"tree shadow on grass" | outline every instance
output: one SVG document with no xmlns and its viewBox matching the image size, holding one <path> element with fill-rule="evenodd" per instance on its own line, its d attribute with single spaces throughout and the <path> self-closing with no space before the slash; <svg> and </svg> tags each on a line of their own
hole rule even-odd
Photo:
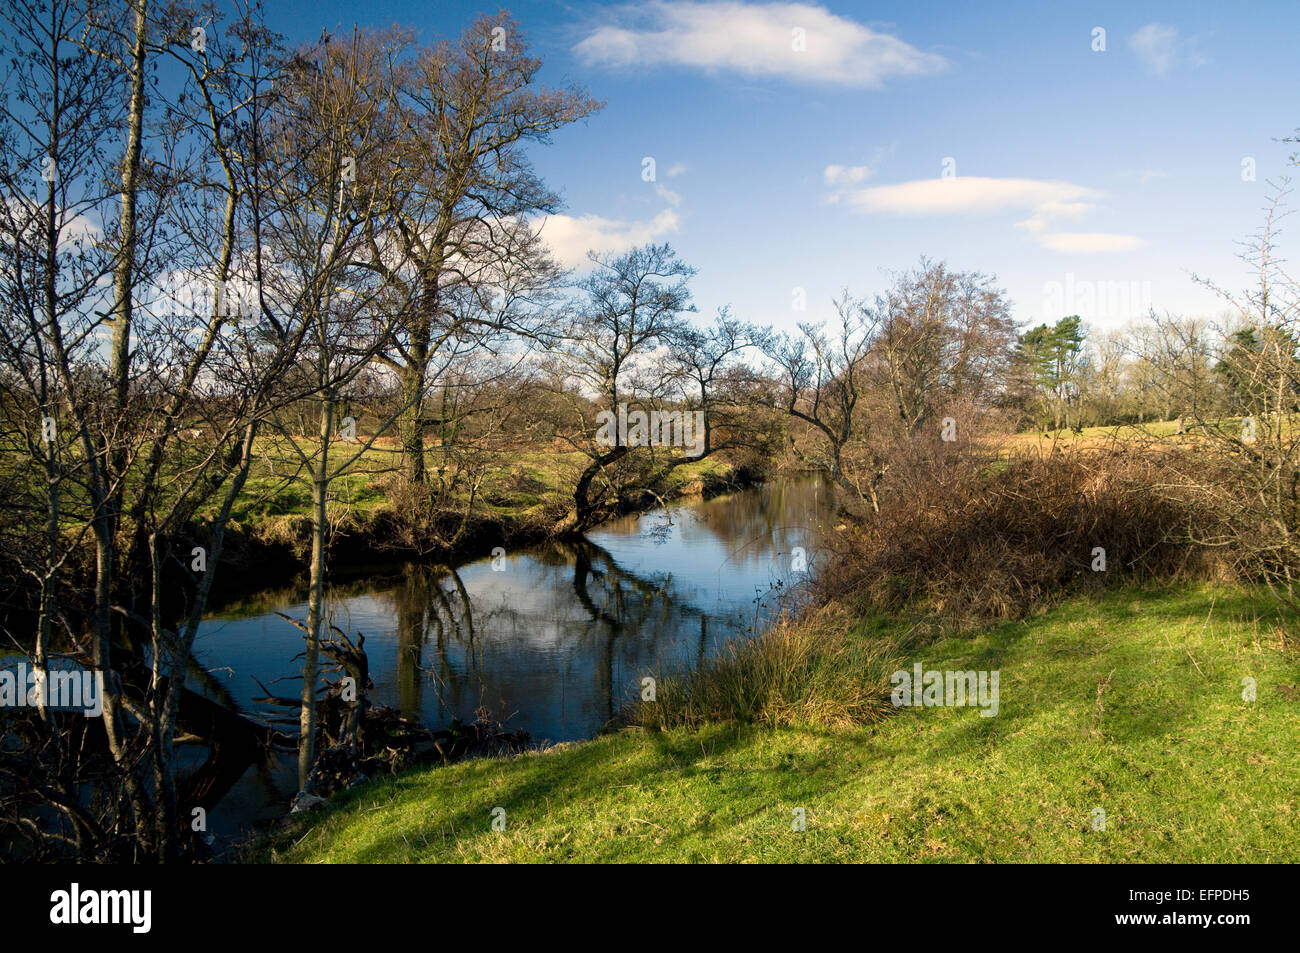
<svg viewBox="0 0 1300 953">
<path fill-rule="evenodd" d="M 340 826 L 331 834 L 344 834 L 347 823 L 379 805 L 398 816 L 427 801 L 429 824 L 420 827 L 397 822 L 380 834 L 366 834 L 367 844 L 349 855 L 349 860 L 360 863 L 408 861 L 424 856 L 457 860 L 455 849 L 437 844 L 451 832 L 464 837 L 471 854 L 477 853 L 475 841 L 490 834 L 493 808 L 504 808 L 508 831 L 539 824 L 538 837 L 548 837 L 542 812 L 592 808 L 609 814 L 609 831 L 596 830 L 580 847 L 583 861 L 618 861 L 630 851 L 626 836 L 655 836 L 655 852 L 667 856 L 685 850 L 683 843 L 721 827 L 731 827 L 767 810 L 776 811 L 782 824 L 789 826 L 789 811 L 826 794 L 817 777 L 832 770 L 837 746 L 870 744 L 861 734 L 817 729 L 781 729 L 790 736 L 835 741 L 836 746 L 817 745 L 813 754 L 795 741 L 791 755 L 749 764 L 736 762 L 735 756 L 767 728 L 726 722 L 696 731 L 648 732 L 631 744 L 620 739 L 604 739 L 551 753 L 519 758 L 486 768 L 487 775 L 461 781 L 482 791 L 483 801 L 448 812 L 435 801 L 443 785 L 411 779 L 368 792 L 362 789 L 316 822 Z M 615 796 L 619 789 L 660 791 L 685 786 L 700 809 L 692 823 L 673 829 L 672 820 L 654 811 L 654 797 L 637 792 L 627 808 Z M 560 861 L 570 859 L 563 847 L 552 853 L 539 844 L 538 859 Z"/>
<path fill-rule="evenodd" d="M 429 809 L 428 825 L 396 823 L 379 835 L 367 834 L 368 842 L 351 857 L 361 863 L 425 856 L 458 859 L 456 849 L 436 842 L 461 835 L 474 853 L 477 839 L 491 834 L 491 810 L 504 807 L 508 832 L 537 825 L 538 859 L 562 861 L 573 856 L 547 828 L 544 811 L 596 810 L 608 814 L 608 828 L 594 827 L 580 848 L 583 860 L 621 860 L 630 849 L 627 837 L 656 837 L 655 856 L 689 853 L 688 842 L 723 827 L 732 828 L 768 811 L 779 812 L 781 825 L 788 824 L 788 809 L 816 802 L 827 794 L 823 778 L 835 772 L 836 751 L 855 746 L 855 765 L 871 765 L 873 748 L 883 764 L 898 753 L 865 730 L 782 728 L 785 735 L 810 741 L 737 763 L 737 758 L 766 727 L 724 723 L 692 731 L 648 732 L 632 743 L 616 738 L 474 768 L 474 778 L 458 778 L 452 791 L 471 784 L 483 799 L 449 812 L 436 802 L 445 785 L 412 777 L 369 792 L 362 789 L 326 815 L 340 827 L 389 798 L 396 814 L 416 805 Z M 1089 623 L 1097 633 L 1138 623 L 1161 625 L 1203 620 L 1213 607 L 1212 619 L 1270 617 L 1277 611 L 1253 593 L 1208 588 L 1190 591 L 1118 591 L 1064 606 L 1031 621 L 984 630 L 965 654 L 940 653 L 942 667 L 1009 672 L 1042 670 L 1045 647 L 1026 637 L 1028 627 Z M 1107 646 L 1091 645 L 1091 638 L 1061 638 L 1047 658 L 1065 659 L 1076 654 L 1093 672 L 1053 698 L 1040 694 L 1025 702 L 1006 692 L 1018 684 L 1009 678 L 1000 683 L 999 715 L 981 719 L 977 711 L 950 713 L 926 742 L 937 752 L 991 751 L 1037 721 L 1084 729 L 1079 716 L 1096 705 L 1095 674 L 1100 681 L 1116 636 L 1109 636 Z M 1102 700 L 1112 719 L 1122 711 L 1125 738 L 1162 736 L 1187 723 L 1183 707 L 1130 694 L 1122 678 Z M 689 825 L 654 810 L 654 796 L 683 786 L 700 811 Z M 630 802 L 617 798 L 623 788 L 632 792 Z"/>
<path fill-rule="evenodd" d="M 490 835 L 493 809 L 504 808 L 507 831 L 546 822 L 542 812 L 549 810 L 564 811 L 576 804 L 596 804 L 601 810 L 617 789 L 657 785 L 689 775 L 689 769 L 674 759 L 644 757 L 638 748 L 616 739 L 604 739 L 550 753 L 531 755 L 480 768 L 485 774 L 462 783 L 473 784 L 484 800 L 449 812 L 435 801 L 442 786 L 434 779 L 430 784 L 416 784 L 398 793 L 389 810 L 401 815 L 413 804 L 428 800 L 429 823 L 421 827 L 399 825 L 371 839 L 349 859 L 359 863 L 390 862 L 395 858 L 411 859 L 449 831 L 467 835 L 468 847 L 480 836 Z M 340 809 L 358 816 L 388 792 L 380 791 L 377 798 L 365 797 Z M 739 736 L 718 734 L 712 740 L 715 752 L 724 753 L 740 742 Z M 596 854 L 601 860 L 619 851 L 616 839 Z M 552 859 L 564 860 L 559 852 Z"/>
<path fill-rule="evenodd" d="M 959 750 L 975 745 L 992 748 L 1036 722 L 1073 726 L 1080 740 L 1098 740 L 1120 746 L 1145 738 L 1164 738 L 1194 724 L 1196 706 L 1205 704 L 1207 696 L 1239 691 L 1236 675 L 1225 679 L 1195 660 L 1177 636 L 1153 658 L 1136 638 L 1131 647 L 1124 645 L 1135 627 L 1203 626 L 1208 618 L 1214 623 L 1259 620 L 1262 625 L 1285 621 L 1289 616 L 1263 594 L 1231 588 L 1154 587 L 1150 589 L 1113 591 L 1058 607 L 1034 619 L 985 630 L 967 651 L 951 652 L 953 641 L 932 662 L 917 654 L 926 667 L 1000 672 L 999 713 L 983 719 L 974 711 L 946 718 L 934 742 L 944 749 Z M 1025 692 L 1021 672 L 1032 678 L 1060 678 L 1056 691 Z M 1172 681 L 1165 676 L 1172 666 L 1186 667 L 1189 677 Z M 1034 630 L 1048 631 L 1049 645 L 1041 644 Z M 1081 625 L 1088 629 L 1086 635 L 1073 632 Z"/>
</svg>

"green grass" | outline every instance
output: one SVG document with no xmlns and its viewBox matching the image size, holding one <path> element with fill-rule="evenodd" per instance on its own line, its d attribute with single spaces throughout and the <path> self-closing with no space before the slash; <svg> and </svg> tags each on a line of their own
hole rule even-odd
<svg viewBox="0 0 1300 953">
<path fill-rule="evenodd" d="M 519 450 L 501 452 L 485 472 L 476 492 L 475 508 L 480 514 L 508 521 L 524 519 L 547 504 L 568 503 L 579 474 L 590 459 L 578 451 Z M 310 516 L 310 486 L 305 482 L 286 478 L 298 471 L 291 461 L 282 458 L 273 468 L 262 454 L 254 462 L 244 492 L 231 515 L 237 524 L 249 525 Z M 400 458 L 393 449 L 376 447 L 366 450 L 347 472 L 331 483 L 330 500 L 337 506 L 343 506 L 355 517 L 364 518 L 390 506 L 382 485 L 395 477 Z M 671 472 L 663 490 L 669 496 L 678 495 L 686 485 L 707 476 L 728 476 L 731 466 L 715 457 L 683 465 Z M 447 504 L 456 510 L 468 500 L 467 481 L 462 474 L 456 493 Z M 429 447 L 426 463 L 432 481 L 436 481 L 440 459 L 438 447 Z M 336 460 L 351 450 L 342 445 L 331 452 Z M 215 501 L 207 509 L 215 511 Z"/>
<path fill-rule="evenodd" d="M 928 668 L 1000 670 L 1000 714 L 982 719 L 975 708 L 907 708 L 870 727 L 831 730 L 710 724 L 696 731 L 624 732 L 544 752 L 414 771 L 359 787 L 257 849 L 257 858 L 296 862 L 524 861 L 794 861 L 1275 862 L 1300 860 L 1300 658 L 1280 637 L 1277 619 L 1258 615 L 1266 599 L 1241 589 L 1183 588 L 1117 591 L 1097 599 L 1077 599 L 1030 620 L 944 639 L 915 654 Z M 1242 678 L 1258 682 L 1255 703 L 1242 700 Z M 792 831 L 793 809 L 806 810 L 806 831 Z M 505 808 L 505 831 L 492 830 L 491 811 Z M 1095 807 L 1106 811 L 1105 830 L 1091 829 Z"/>
<path fill-rule="evenodd" d="M 1140 442 L 1154 440 L 1186 442 L 1198 439 L 1204 432 L 1201 425 L 1188 418 L 1185 422 L 1185 434 L 1178 435 L 1178 420 L 1151 421 L 1141 424 L 1107 425 L 1084 427 L 1077 433 L 1068 428 L 1039 430 L 1035 429 L 1013 435 L 1009 441 L 1011 445 L 1030 443 L 1044 439 L 1073 443 L 1093 444 L 1115 440 Z M 1240 434 L 1245 417 L 1229 416 L 1208 421 L 1208 425 L 1226 435 Z M 1300 424 L 1300 415 L 1287 415 L 1282 425 L 1283 432 L 1290 436 Z"/>
</svg>

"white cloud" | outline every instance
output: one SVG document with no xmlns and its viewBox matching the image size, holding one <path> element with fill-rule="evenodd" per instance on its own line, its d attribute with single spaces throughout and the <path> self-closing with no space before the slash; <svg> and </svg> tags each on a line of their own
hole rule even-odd
<svg viewBox="0 0 1300 953">
<path fill-rule="evenodd" d="M 1160 76 L 1166 76 L 1174 63 L 1178 32 L 1175 28 L 1153 23 L 1142 27 L 1129 37 L 1129 46 L 1150 72 Z"/>
<path fill-rule="evenodd" d="M 1050 227 L 1059 219 L 1080 219 L 1095 209 L 1101 193 L 1091 188 L 1062 181 L 987 177 L 963 177 L 935 178 L 857 189 L 844 186 L 843 166 L 828 166 L 824 178 L 832 189 L 831 198 L 865 214 L 928 215 L 1029 213 L 1017 226 L 1030 233 L 1039 244 L 1051 250 L 1079 254 L 1099 253 L 1132 249 L 1142 244 L 1136 236 L 1095 233 L 1053 232 Z"/>
<path fill-rule="evenodd" d="M 88 249 L 103 242 L 104 233 L 100 225 L 85 214 L 60 206 L 55 210 L 55 224 L 57 235 L 57 247 L 60 252 L 71 252 L 78 248 Z M 5 198 L 6 206 L 5 217 L 10 227 L 27 236 L 27 240 L 38 245 L 43 242 L 46 204 L 38 198 L 25 195 L 18 196 L 10 195 Z"/>
<path fill-rule="evenodd" d="M 746 4 L 729 0 L 696 3 L 689 0 L 655 0 L 649 3 L 619 8 L 614 15 L 616 23 L 599 26 L 573 48 L 584 63 L 617 67 L 675 65 L 708 70 L 729 70 L 751 77 L 772 76 L 806 82 L 878 88 L 886 78 L 938 72 L 948 65 L 942 56 L 921 51 L 904 41 L 833 14 L 822 7 L 803 3 Z M 802 31 L 802 50 L 794 31 Z"/>
<path fill-rule="evenodd" d="M 70 219 L 63 217 L 61 221 L 61 229 L 59 235 L 59 246 L 61 250 L 77 243 L 86 246 L 102 241 L 104 233 L 100 226 L 83 214 L 78 214 Z"/>
<path fill-rule="evenodd" d="M 1029 218 L 1016 224 L 1035 234 L 1041 234 L 1049 228 L 1053 221 L 1059 218 L 1077 219 L 1082 217 L 1095 207 L 1090 201 L 1064 201 L 1057 199 L 1049 199 L 1036 205 Z"/>
<path fill-rule="evenodd" d="M 688 166 L 682 162 L 676 162 L 666 171 L 665 175 L 669 178 L 674 178 L 684 173 L 688 170 Z"/>
<path fill-rule="evenodd" d="M 1088 188 L 1058 181 L 1006 178 L 956 176 L 945 178 L 933 178 L 841 192 L 841 198 L 849 205 L 863 212 L 914 215 L 1051 209 L 1076 205 L 1094 197 L 1096 193 Z M 1092 207 L 1085 203 L 1084 209 Z"/>
<path fill-rule="evenodd" d="M 1199 52 L 1194 38 L 1182 39 L 1176 27 L 1153 22 L 1140 28 L 1128 38 L 1128 45 L 1150 73 L 1163 78 L 1177 65 L 1182 64 L 1201 66 L 1205 61 Z"/>
<path fill-rule="evenodd" d="M 647 221 L 639 222 L 608 219 L 593 215 L 576 217 L 560 214 L 546 217 L 541 229 L 542 237 L 558 261 L 569 267 L 580 267 L 588 263 L 587 251 L 601 253 L 620 252 L 644 243 L 659 240 L 678 229 L 679 217 L 674 209 L 666 209 Z"/>
<path fill-rule="evenodd" d="M 854 185 L 863 181 L 871 175 L 871 169 L 866 166 L 827 165 L 823 174 L 824 181 L 827 186 L 834 187 Z"/>
</svg>

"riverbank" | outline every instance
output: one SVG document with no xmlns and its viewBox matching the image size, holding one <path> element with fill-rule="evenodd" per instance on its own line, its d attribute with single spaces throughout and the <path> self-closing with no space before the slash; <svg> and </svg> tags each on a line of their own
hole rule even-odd
<svg viewBox="0 0 1300 953">
<path fill-rule="evenodd" d="M 412 500 L 393 499 L 382 478 L 362 472 L 339 480 L 335 491 L 341 501 L 331 509 L 330 565 L 332 573 L 345 577 L 366 567 L 410 558 L 451 562 L 488 555 L 497 546 L 510 551 L 549 539 L 566 505 L 583 458 L 575 453 L 522 454 L 487 474 L 472 504 L 462 500 L 454 507 L 429 507 Z M 217 608 L 251 590 L 286 585 L 304 571 L 311 544 L 310 500 L 301 486 L 278 482 L 273 474 L 258 472 L 252 480 L 248 501 L 232 513 L 212 605 Z M 640 507 L 685 500 L 704 499 L 762 483 L 764 474 L 721 458 L 712 457 L 675 468 L 663 485 L 637 499 L 624 499 L 598 513 L 601 522 Z"/>
<path fill-rule="evenodd" d="M 1300 661 L 1269 601 L 1247 589 L 1186 585 L 1116 589 L 1093 597 L 1080 596 L 1022 621 L 951 634 L 909 654 L 927 670 L 999 671 L 998 715 L 983 718 L 978 707 L 912 707 L 859 727 L 765 727 L 728 722 L 662 731 L 629 730 L 525 755 L 422 769 L 357 787 L 258 846 L 250 860 L 291 862 L 529 861 L 632 862 L 714 861 L 1295 862 L 1300 859 L 1300 765 L 1293 744 L 1300 731 Z M 865 622 L 850 629 L 852 639 L 888 638 L 891 634 Z M 504 830 L 493 829 L 494 809 L 503 808 Z M 806 827 L 793 830 L 801 808 Z"/>
</svg>

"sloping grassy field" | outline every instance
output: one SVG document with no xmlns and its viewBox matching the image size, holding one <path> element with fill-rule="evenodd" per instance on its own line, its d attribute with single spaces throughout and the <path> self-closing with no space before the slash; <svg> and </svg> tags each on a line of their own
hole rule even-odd
<svg viewBox="0 0 1300 953">
<path fill-rule="evenodd" d="M 1300 859 L 1300 656 L 1280 632 L 1281 617 L 1260 617 L 1266 597 L 1238 589 L 1180 588 L 1117 591 L 1096 599 L 1076 599 L 1030 620 L 943 639 L 914 654 L 928 668 L 1000 671 L 1000 713 L 984 719 L 976 708 L 906 708 L 871 726 L 838 731 L 714 724 L 698 731 L 624 732 L 539 753 L 418 770 L 356 788 L 256 849 L 255 859 L 300 862 L 604 861 L 608 862 L 759 861 L 1295 862 Z M 1256 701 L 1243 700 L 1243 678 L 1255 679 Z M 792 830 L 797 808 L 806 812 L 806 830 Z M 504 808 L 504 830 L 493 829 L 493 810 Z"/>
</svg>

